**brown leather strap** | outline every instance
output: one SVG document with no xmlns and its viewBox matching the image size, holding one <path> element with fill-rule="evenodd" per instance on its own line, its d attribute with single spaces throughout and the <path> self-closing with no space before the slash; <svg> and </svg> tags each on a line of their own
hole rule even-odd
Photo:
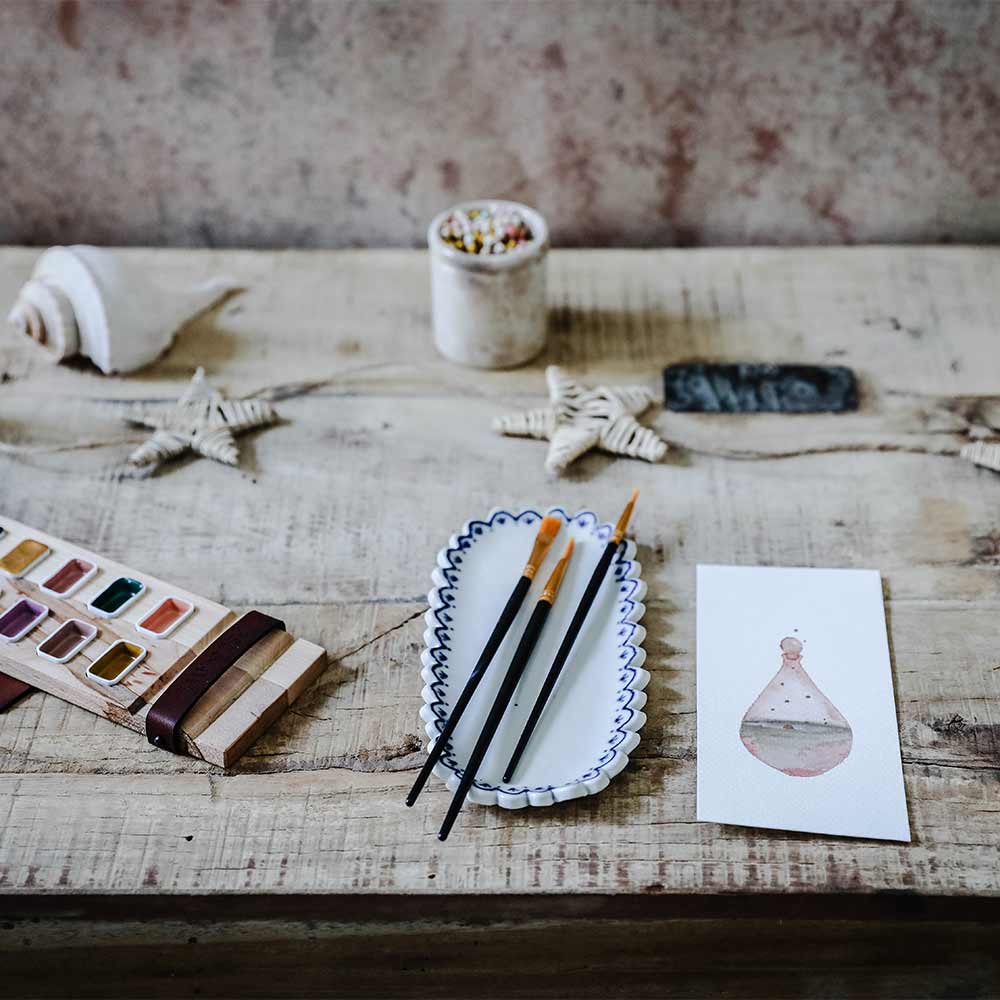
<svg viewBox="0 0 1000 1000">
<path fill-rule="evenodd" d="M 167 687 L 151 706 L 146 719 L 146 734 L 149 742 L 158 747 L 180 754 L 186 753 L 178 730 L 182 719 L 223 673 L 265 636 L 273 631 L 286 629 L 284 623 L 258 611 L 250 611 L 234 623 L 198 655 Z"/>
<path fill-rule="evenodd" d="M 5 710 L 21 697 L 34 689 L 31 685 L 18 680 L 0 672 L 0 711 Z"/>
</svg>

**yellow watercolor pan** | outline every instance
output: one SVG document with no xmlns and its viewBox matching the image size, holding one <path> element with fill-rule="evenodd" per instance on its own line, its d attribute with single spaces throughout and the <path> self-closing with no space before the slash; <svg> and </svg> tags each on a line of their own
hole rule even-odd
<svg viewBox="0 0 1000 1000">
<path fill-rule="evenodd" d="M 117 684 L 137 665 L 145 658 L 147 651 L 143 646 L 123 640 L 115 642 L 90 665 L 85 674 L 92 681 L 105 686 L 111 686 Z"/>
<path fill-rule="evenodd" d="M 49 554 L 50 550 L 48 546 L 34 539 L 27 538 L 23 540 L 0 559 L 0 572 L 10 578 L 20 578 Z"/>
</svg>

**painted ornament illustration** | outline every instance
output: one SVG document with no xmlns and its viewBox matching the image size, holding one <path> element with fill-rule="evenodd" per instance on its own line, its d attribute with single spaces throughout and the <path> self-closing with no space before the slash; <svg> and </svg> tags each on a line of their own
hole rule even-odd
<svg viewBox="0 0 1000 1000">
<path fill-rule="evenodd" d="M 782 663 L 778 671 L 747 711 L 741 722 L 740 737 L 747 750 L 761 762 L 785 774 L 796 777 L 812 777 L 828 772 L 844 761 L 850 753 L 853 741 L 851 725 L 808 675 L 802 664 L 803 643 L 797 638 L 789 636 L 781 640 Z"/>
</svg>

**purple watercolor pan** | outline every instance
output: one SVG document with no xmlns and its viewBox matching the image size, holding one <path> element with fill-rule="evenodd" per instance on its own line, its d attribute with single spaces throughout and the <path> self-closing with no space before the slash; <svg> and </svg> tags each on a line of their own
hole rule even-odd
<svg viewBox="0 0 1000 1000">
<path fill-rule="evenodd" d="M 48 610 L 44 605 L 27 598 L 23 598 L 18 601 L 0 617 L 0 640 L 7 642 L 15 642 L 21 639 L 46 617 Z"/>
</svg>

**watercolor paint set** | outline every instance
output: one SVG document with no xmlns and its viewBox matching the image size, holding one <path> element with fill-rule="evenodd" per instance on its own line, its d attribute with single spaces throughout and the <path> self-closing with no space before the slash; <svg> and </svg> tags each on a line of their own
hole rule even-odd
<svg viewBox="0 0 1000 1000">
<path fill-rule="evenodd" d="M 281 621 L 255 610 L 240 616 L 225 607 L 8 518 L 0 516 L 0 691 L 12 697 L 34 686 L 144 735 L 155 746 L 224 766 L 232 765 L 325 668 L 326 654 L 320 646 L 290 636 Z"/>
</svg>

